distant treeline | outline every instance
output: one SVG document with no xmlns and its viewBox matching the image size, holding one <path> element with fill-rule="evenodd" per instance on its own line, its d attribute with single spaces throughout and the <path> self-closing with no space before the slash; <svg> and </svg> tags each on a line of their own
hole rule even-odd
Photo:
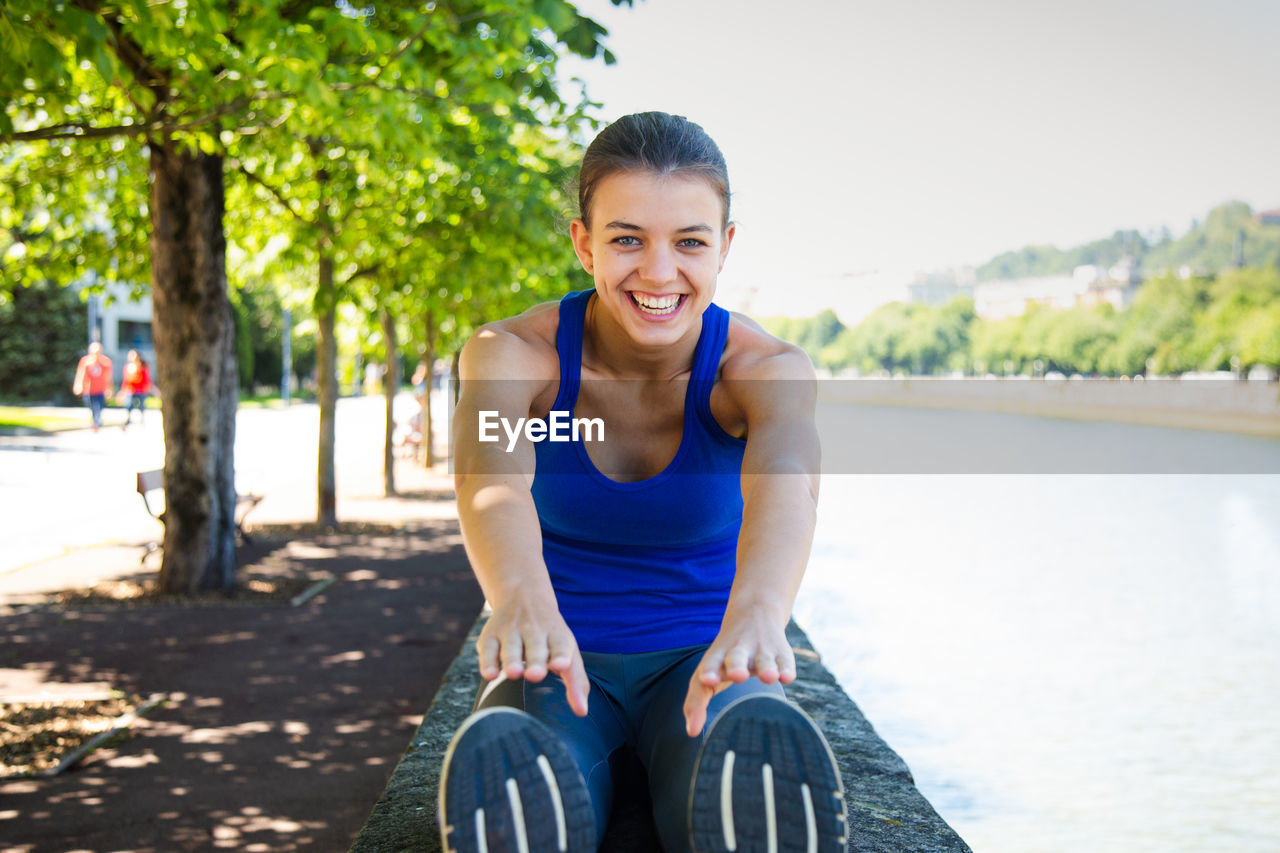
<svg viewBox="0 0 1280 853">
<path fill-rule="evenodd" d="M 1110 237 L 1067 249 L 1059 249 L 1053 246 L 1031 246 L 999 255 L 975 269 L 976 281 L 1068 274 L 1081 265 L 1093 265 L 1107 268 L 1124 259 L 1129 259 L 1151 275 L 1185 269 L 1191 273 L 1203 275 L 1238 266 L 1277 267 L 1280 263 L 1280 227 L 1260 223 L 1247 203 L 1232 201 L 1210 210 L 1203 223 L 1194 223 L 1187 233 L 1175 240 L 1168 229 L 1145 235 L 1135 230 L 1117 231 Z"/>
<path fill-rule="evenodd" d="M 1197 371 L 1246 370 L 1257 364 L 1280 370 L 1280 270 L 1273 266 L 1262 268 L 1240 268 L 1214 276 L 1179 277 L 1169 273 L 1143 282 L 1130 306 L 1117 312 L 1111 305 L 1056 310 L 1034 305 L 1023 315 L 1000 320 L 978 319 L 971 298 L 960 297 L 940 306 L 895 302 L 883 305 L 855 327 L 845 327 L 831 309 L 807 319 L 781 318 L 763 321 L 771 333 L 802 346 L 821 368 L 865 374 L 889 373 L 932 374 L 1030 374 L 1057 371 L 1070 375 L 1166 375 Z"/>
</svg>

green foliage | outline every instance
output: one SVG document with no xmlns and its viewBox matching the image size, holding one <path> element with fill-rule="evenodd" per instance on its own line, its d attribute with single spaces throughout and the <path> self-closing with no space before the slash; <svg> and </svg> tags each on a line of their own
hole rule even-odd
<svg viewBox="0 0 1280 853">
<path fill-rule="evenodd" d="M 916 306 L 894 301 L 879 308 L 857 326 L 847 330 L 823 352 L 824 360 L 834 363 L 850 364 L 864 372 L 891 371 L 902 368 L 907 359 L 904 344 L 911 329 L 913 316 L 919 313 Z"/>
<path fill-rule="evenodd" d="M 1069 273 L 1078 265 L 1111 266 L 1127 256 L 1140 258 L 1149 246 L 1146 241 L 1137 231 L 1117 231 L 1110 237 L 1063 251 L 1052 246 L 1030 246 L 1017 251 L 1003 253 L 977 268 L 975 272 L 978 281 L 1041 276 Z"/>
<path fill-rule="evenodd" d="M 549 248 L 555 218 L 565 206 L 558 189 L 576 147 L 564 142 L 585 119 L 587 103 L 566 104 L 553 85 L 560 50 L 613 61 L 601 43 L 606 31 L 565 0 L 495 4 L 485 0 L 446 0 L 428 4 L 398 0 L 374 5 L 193 2 L 173 4 L 126 0 L 106 4 L 11 0 L 0 17 L 0 45 L 12 59 L 0 71 L 0 273 L 0 290 L 40 271 L 66 281 L 93 269 L 106 280 L 148 280 L 146 148 L 131 141 L 194 148 L 225 156 L 231 181 L 227 220 L 231 237 L 252 250 L 283 234 L 289 243 L 278 259 L 285 269 L 313 268 L 319 250 L 334 257 L 340 287 L 320 300 L 389 301 L 402 313 L 439 310 L 460 334 L 516 304 L 561 290 L 569 267 L 562 239 Z"/>
<path fill-rule="evenodd" d="M 1024 349 L 1024 361 L 1029 358 L 1033 364 L 1038 357 L 1046 371 L 1088 375 L 1104 372 L 1108 351 L 1114 346 L 1118 332 L 1114 311 L 1109 304 L 1095 308 L 1078 307 L 1060 312 L 1040 312 L 1038 319 L 1042 319 L 1043 336 L 1040 346 Z M 1033 335 L 1023 339 L 1023 346 L 1038 339 L 1033 330 Z"/>
<path fill-rule="evenodd" d="M 1208 289 L 1208 302 L 1199 318 L 1187 349 L 1192 357 L 1205 370 L 1222 370 L 1237 366 L 1253 364 L 1257 355 L 1269 351 L 1266 342 L 1258 337 L 1268 329 L 1267 317 L 1280 302 L 1280 269 L 1238 269 L 1218 278 Z"/>
<path fill-rule="evenodd" d="M 1000 255 L 975 269 L 978 282 L 1012 278 L 1068 274 L 1077 266 L 1088 264 L 1108 268 L 1128 256 L 1150 275 L 1186 269 L 1197 275 L 1211 275 L 1240 266 L 1274 268 L 1280 265 L 1280 226 L 1262 225 L 1247 204 L 1233 200 L 1210 211 L 1203 224 L 1197 224 L 1176 240 L 1166 231 L 1153 244 L 1136 231 L 1117 231 L 1110 237 L 1065 250 L 1050 246 L 1032 246 Z"/>
<path fill-rule="evenodd" d="M 252 281 L 230 289 L 229 294 L 235 318 L 236 340 L 240 387 L 243 393 L 250 395 L 257 386 L 279 387 L 281 379 L 283 346 L 283 319 L 284 307 L 281 295 L 273 288 L 261 281 Z M 292 361 L 296 373 L 308 374 L 314 367 L 314 341 L 307 336 L 301 340 L 295 335 L 292 344 Z M 300 310 L 294 309 L 294 323 L 307 321 Z"/>
<path fill-rule="evenodd" d="M 1280 369 L 1280 303 L 1275 303 L 1269 306 L 1259 306 L 1242 319 L 1238 329 L 1237 341 L 1242 362 L 1246 365 L 1268 365 Z"/>
<path fill-rule="evenodd" d="M 1280 269 L 1234 269 L 1215 278 L 1179 278 L 1168 274 L 1145 282 L 1126 311 L 1117 311 L 1110 305 L 1055 310 L 1032 304 L 1023 315 L 997 320 L 975 318 L 971 300 L 960 298 L 940 307 L 898 303 L 884 305 L 822 350 L 820 362 L 834 369 L 848 369 L 863 373 L 908 373 L 923 375 L 957 372 L 1004 375 L 1058 372 L 1087 375 L 1179 374 L 1190 371 L 1245 370 L 1256 364 L 1280 369 Z M 778 334 L 812 321 L 774 320 L 770 327 Z"/>
<path fill-rule="evenodd" d="M 979 374 L 1014 375 L 1022 373 L 1029 367 L 1023 363 L 1024 348 L 1022 343 L 1032 310 L 1021 316 L 995 320 L 977 319 L 970 330 L 971 340 L 971 355 L 974 372 Z"/>
<path fill-rule="evenodd" d="M 825 365 L 823 350 L 835 341 L 846 328 L 833 310 L 828 308 L 811 318 L 796 318 L 782 317 L 765 319 L 762 324 L 770 334 L 795 344 L 805 350 L 816 364 Z"/>
<path fill-rule="evenodd" d="M 843 330 L 836 339 L 821 351 L 820 362 L 831 368 L 851 367 L 865 373 L 886 372 L 906 372 L 918 374 L 932 374 L 965 369 L 969 339 L 969 328 L 973 321 L 973 301 L 967 297 L 957 297 L 944 305 L 936 307 L 895 302 L 880 307 L 856 327 Z"/>
<path fill-rule="evenodd" d="M 317 51 L 327 54 L 320 70 L 337 99 L 332 107 L 283 111 L 271 123 L 280 133 L 241 136 L 228 144 L 228 164 L 236 180 L 229 188 L 228 226 L 234 240 L 254 256 L 278 239 L 285 242 L 276 264 L 288 270 L 314 270 L 321 255 L 332 259 L 335 271 L 334 292 L 314 290 L 316 312 L 337 301 L 359 305 L 370 328 L 384 308 L 401 319 L 406 349 L 421 351 L 428 312 L 434 315 L 439 345 L 454 349 L 482 322 L 513 313 L 564 291 L 574 262 L 568 242 L 554 228 L 567 203 L 560 189 L 580 150 L 567 141 L 584 118 L 586 103 L 565 104 L 552 84 L 560 44 L 587 57 L 601 54 L 604 30 L 561 0 L 506 5 L 457 0 L 427 13 L 383 9 L 356 28 L 343 16 L 326 15 L 313 26 L 327 34 Z M 370 356 L 381 351 L 381 334 L 375 332 L 364 349 Z M 344 44 L 361 60 L 343 72 Z"/>
<path fill-rule="evenodd" d="M 233 289 L 229 293 L 233 316 L 238 374 L 238 384 L 241 391 L 252 391 L 254 363 L 254 354 L 252 330 L 252 321 L 244 304 L 243 294 Z"/>
<path fill-rule="evenodd" d="M 27 287 L 19 287 L 0 300 L 0 386 L 5 400 L 10 402 L 41 401 L 67 402 L 71 399 L 70 389 L 79 357 L 83 355 L 87 332 L 87 321 L 83 305 L 71 289 L 46 281 Z"/>
<path fill-rule="evenodd" d="M 1229 202 L 1210 211 L 1203 225 L 1196 226 L 1181 238 L 1157 246 L 1141 261 L 1144 268 L 1154 271 L 1168 270 L 1176 271 L 1185 266 L 1198 275 L 1211 275 L 1237 266 L 1236 249 L 1239 241 L 1240 260 L 1244 266 L 1276 268 L 1280 263 L 1280 226 L 1263 225 L 1256 220 L 1250 207 L 1242 202 Z"/>
</svg>

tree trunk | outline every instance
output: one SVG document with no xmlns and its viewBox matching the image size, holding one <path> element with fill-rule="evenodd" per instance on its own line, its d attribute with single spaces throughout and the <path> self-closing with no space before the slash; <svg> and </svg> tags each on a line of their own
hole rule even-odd
<svg viewBox="0 0 1280 853">
<path fill-rule="evenodd" d="M 334 262 L 323 240 L 320 251 L 315 311 L 318 322 L 316 354 L 317 390 L 320 414 L 317 471 L 317 523 L 325 528 L 336 529 L 335 436 L 337 386 L 336 363 Z"/>
<path fill-rule="evenodd" d="M 189 594 L 201 589 L 231 589 L 235 573 L 235 503 L 234 456 L 235 420 L 238 398 L 233 319 L 227 292 L 225 261 L 223 160 L 197 151 L 179 152 L 165 144 L 153 144 L 150 150 L 151 193 L 150 197 L 153 321 L 157 384 L 162 394 L 165 447 L 164 476 L 166 503 L 159 587 L 166 592 Z"/>
<path fill-rule="evenodd" d="M 398 344 L 396 334 L 395 319 L 388 310 L 384 309 L 381 313 L 381 323 L 386 355 L 384 379 L 385 411 L 384 470 L 384 493 L 388 498 L 396 495 L 394 468 L 395 459 L 394 436 L 395 427 L 394 402 L 400 383 Z"/>
<path fill-rule="evenodd" d="M 460 349 L 453 351 L 451 363 L 451 373 L 453 401 L 456 404 L 458 400 L 460 391 Z"/>
<path fill-rule="evenodd" d="M 437 331 L 433 310 L 428 309 L 425 316 L 425 348 L 423 360 L 427 367 L 426 390 L 422 402 L 421 430 L 424 452 L 424 465 L 429 469 L 435 462 L 433 450 L 433 427 L 430 402 L 434 376 L 433 369 L 436 353 Z"/>
</svg>

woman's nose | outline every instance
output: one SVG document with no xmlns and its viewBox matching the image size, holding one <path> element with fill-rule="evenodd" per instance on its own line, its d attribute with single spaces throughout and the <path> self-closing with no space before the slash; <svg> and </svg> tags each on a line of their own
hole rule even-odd
<svg viewBox="0 0 1280 853">
<path fill-rule="evenodd" d="M 672 281 L 676 278 L 678 267 L 673 251 L 668 248 L 660 246 L 650 247 L 646 253 L 641 266 L 640 273 L 644 280 L 660 284 Z"/>
</svg>

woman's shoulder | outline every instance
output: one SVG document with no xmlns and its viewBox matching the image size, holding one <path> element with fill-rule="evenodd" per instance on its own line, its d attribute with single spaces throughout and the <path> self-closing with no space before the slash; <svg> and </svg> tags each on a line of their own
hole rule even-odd
<svg viewBox="0 0 1280 853">
<path fill-rule="evenodd" d="M 754 320 L 745 314 L 731 311 L 726 344 L 720 367 L 721 378 L 727 380 L 766 379 L 815 379 L 815 374 L 811 361 L 803 349 L 770 334 Z"/>
<path fill-rule="evenodd" d="M 534 306 L 515 316 L 483 324 L 475 332 L 462 349 L 463 371 L 470 365 L 481 375 L 491 375 L 497 371 L 505 378 L 547 376 L 558 377 L 558 359 L 556 349 L 556 335 L 559 323 L 558 302 L 545 302 Z"/>
</svg>

